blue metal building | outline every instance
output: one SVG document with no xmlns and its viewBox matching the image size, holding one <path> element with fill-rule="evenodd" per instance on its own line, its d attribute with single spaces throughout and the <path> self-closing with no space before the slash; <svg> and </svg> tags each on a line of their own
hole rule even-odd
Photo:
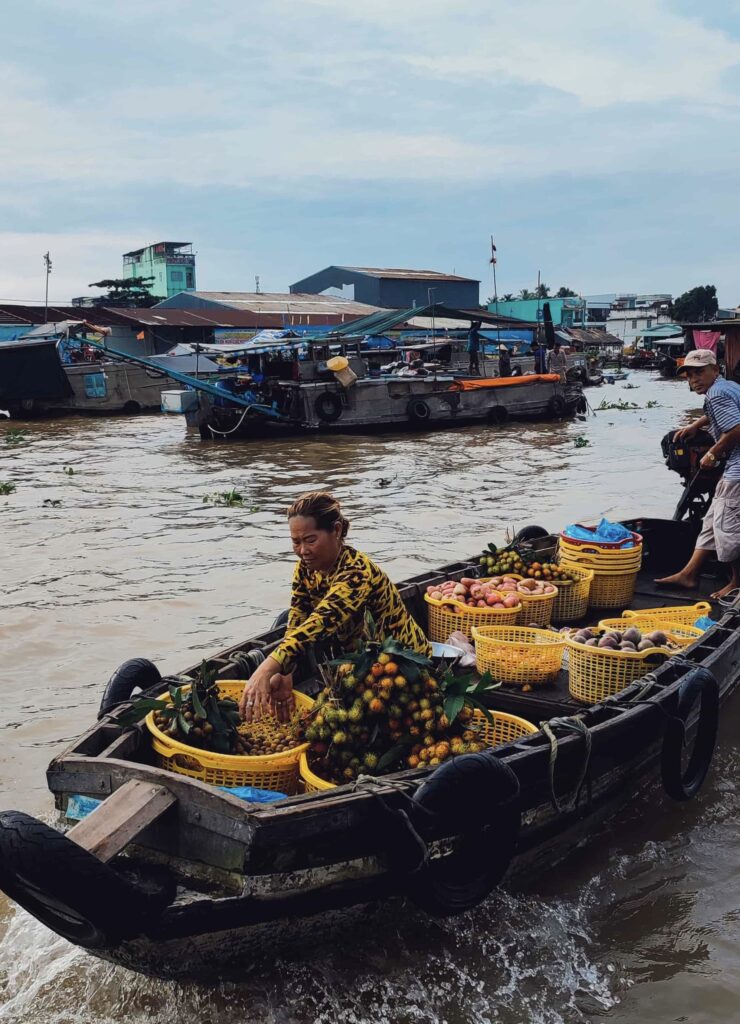
<svg viewBox="0 0 740 1024">
<path fill-rule="evenodd" d="M 440 303 L 459 309 L 476 308 L 479 304 L 479 281 L 460 276 L 425 270 L 331 266 L 290 285 L 290 292 L 320 294 L 329 290 L 358 302 L 384 308 L 401 309 L 427 305 L 431 302 Z"/>
</svg>

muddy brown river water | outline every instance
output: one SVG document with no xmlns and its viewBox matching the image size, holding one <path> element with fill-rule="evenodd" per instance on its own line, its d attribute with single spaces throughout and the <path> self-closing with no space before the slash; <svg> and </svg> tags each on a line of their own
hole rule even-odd
<svg viewBox="0 0 740 1024">
<path fill-rule="evenodd" d="M 292 560 L 283 511 L 302 490 L 325 487 L 339 495 L 352 522 L 351 539 L 398 578 L 468 555 L 509 528 L 536 522 L 555 528 L 573 520 L 648 514 L 671 516 L 680 481 L 663 467 L 658 440 L 695 405 L 684 384 L 632 373 L 633 390 L 618 384 L 588 391 L 589 402 L 636 402 L 638 410 L 600 412 L 585 421 L 464 428 L 431 434 L 295 439 L 215 446 L 186 438 L 181 418 L 64 419 L 0 425 L 0 481 L 13 480 L 17 490 L 0 501 L 0 805 L 51 818 L 44 773 L 48 761 L 94 717 L 104 684 L 113 668 L 131 656 L 145 656 L 172 672 L 268 625 L 287 603 Z M 740 1007 L 740 798 L 738 791 L 740 701 L 726 710 L 711 780 L 693 804 L 677 807 L 653 790 L 527 893 L 498 893 L 471 914 L 441 922 L 382 908 L 370 915 L 364 940 L 349 952 L 326 945 L 255 969 L 245 964 L 243 980 L 213 989 L 144 979 L 96 960 L 47 931 L 0 896 L 0 1021 L 52 1024 L 168 1024 L 186 1020 L 206 1024 L 376 1024 L 501 1024 L 578 1022 L 599 1018 L 612 1022 L 716 1024 L 737 1019 Z M 245 497 L 242 508 L 218 507 L 202 499 L 234 487 Z M 7 444 L 7 429 L 26 429 L 23 443 Z"/>
</svg>

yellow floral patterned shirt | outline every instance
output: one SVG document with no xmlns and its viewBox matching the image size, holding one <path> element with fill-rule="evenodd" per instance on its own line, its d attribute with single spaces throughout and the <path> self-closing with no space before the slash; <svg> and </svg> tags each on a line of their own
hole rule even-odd
<svg viewBox="0 0 740 1024">
<path fill-rule="evenodd" d="M 348 650 L 363 635 L 365 610 L 369 611 L 375 622 L 380 638 L 392 636 L 399 642 L 421 654 L 431 655 L 431 646 L 422 629 L 407 610 L 396 587 L 382 570 L 364 554 L 345 545 L 335 566 L 328 574 L 308 570 L 300 560 L 294 571 L 289 617 L 285 637 L 271 656 L 287 671 L 292 669 L 296 658 L 310 645 L 321 639 L 334 639 Z"/>
</svg>

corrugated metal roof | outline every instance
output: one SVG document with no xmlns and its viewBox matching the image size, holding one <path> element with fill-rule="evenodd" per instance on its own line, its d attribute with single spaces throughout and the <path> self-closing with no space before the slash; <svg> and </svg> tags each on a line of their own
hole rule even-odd
<svg viewBox="0 0 740 1024">
<path fill-rule="evenodd" d="M 235 309 L 268 314 L 288 314 L 299 313 L 322 314 L 330 313 L 345 318 L 364 316 L 377 311 L 377 307 L 334 296 L 308 293 L 263 293 L 195 291 L 188 294 Z"/>
<path fill-rule="evenodd" d="M 181 309 L 166 307 L 152 307 L 147 309 L 129 310 L 120 309 L 111 311 L 126 316 L 130 323 L 153 327 L 247 328 L 279 328 L 293 326 L 341 325 L 358 319 L 358 313 L 347 312 L 342 315 L 324 311 L 311 313 L 296 311 L 288 313 L 256 313 L 246 309 L 223 308 Z"/>
<path fill-rule="evenodd" d="M 584 345 L 613 346 L 621 346 L 624 344 L 622 340 L 616 336 L 608 332 L 601 330 L 582 328 L 568 327 L 562 329 L 565 334 Z"/>
<path fill-rule="evenodd" d="M 409 279 L 451 281 L 459 281 L 479 283 L 479 279 L 473 279 L 457 275 L 428 270 L 420 270 L 396 268 L 374 268 L 347 266 L 341 266 L 336 269 L 349 271 L 383 279 Z"/>
<path fill-rule="evenodd" d="M 36 306 L 2 303 L 0 307 L 0 323 L 28 323 L 36 325 L 45 323 L 84 319 L 102 326 L 116 326 L 129 325 L 129 321 L 123 314 L 135 314 L 143 311 L 130 309 L 116 311 L 106 308 L 71 306 L 57 306 L 49 305 L 46 311 L 43 305 Z"/>
</svg>

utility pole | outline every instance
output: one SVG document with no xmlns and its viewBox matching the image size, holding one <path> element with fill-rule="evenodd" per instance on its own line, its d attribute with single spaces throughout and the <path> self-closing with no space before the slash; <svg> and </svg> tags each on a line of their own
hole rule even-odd
<svg viewBox="0 0 740 1024">
<path fill-rule="evenodd" d="M 48 317 L 48 300 L 49 278 L 52 268 L 52 263 L 49 251 L 42 257 L 45 265 L 45 308 L 44 321 L 46 324 Z"/>
<path fill-rule="evenodd" d="M 255 275 L 255 288 L 256 294 L 260 294 L 260 279 L 259 275 Z"/>
</svg>

